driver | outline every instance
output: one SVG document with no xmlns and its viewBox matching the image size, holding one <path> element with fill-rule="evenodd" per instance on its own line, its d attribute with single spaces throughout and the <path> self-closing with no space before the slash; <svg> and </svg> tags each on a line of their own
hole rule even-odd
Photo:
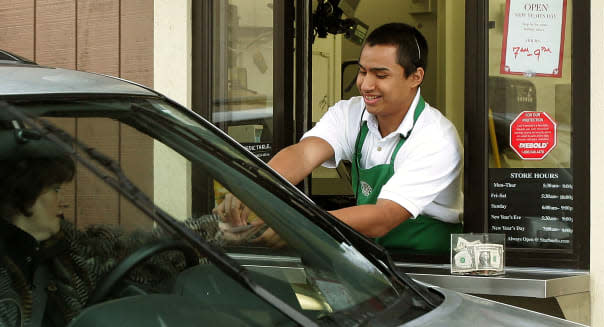
<svg viewBox="0 0 604 327">
<path fill-rule="evenodd" d="M 126 232 L 118 228 L 101 225 L 79 230 L 70 222 L 63 219 L 65 204 L 61 198 L 61 186 L 74 178 L 75 165 L 71 157 L 49 142 L 41 140 L 15 141 L 15 130 L 0 130 L 0 178 L 2 185 L 0 192 L 0 326 L 64 326 L 85 307 L 90 295 L 104 276 L 111 271 L 121 260 L 140 247 L 158 240 L 162 234 L 161 230 Z M 167 289 L 167 280 L 186 268 L 184 254 L 172 251 L 166 254 L 151 257 L 144 264 L 138 265 L 125 277 L 128 282 L 149 292 L 160 292 Z M 218 218 L 212 214 L 185 221 L 186 225 L 207 240 L 217 245 L 229 241 L 228 233 L 221 230 Z"/>
</svg>

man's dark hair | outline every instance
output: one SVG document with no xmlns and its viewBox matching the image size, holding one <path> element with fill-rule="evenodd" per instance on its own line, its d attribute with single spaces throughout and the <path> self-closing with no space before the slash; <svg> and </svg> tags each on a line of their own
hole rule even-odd
<svg viewBox="0 0 604 327">
<path fill-rule="evenodd" d="M 75 168 L 74 162 L 67 154 L 51 158 L 32 158 L 12 160 L 0 160 L 0 218 L 9 220 L 19 214 L 27 216 L 31 216 L 31 209 L 39 196 L 47 189 L 55 185 L 64 183 L 73 179 Z"/>
<path fill-rule="evenodd" d="M 364 46 L 389 45 L 397 47 L 398 63 L 404 68 L 405 74 L 406 78 L 421 66 L 425 71 L 427 66 L 428 50 L 427 42 L 423 35 L 414 27 L 404 23 L 388 23 L 377 28 L 371 32 L 365 41 Z"/>
</svg>

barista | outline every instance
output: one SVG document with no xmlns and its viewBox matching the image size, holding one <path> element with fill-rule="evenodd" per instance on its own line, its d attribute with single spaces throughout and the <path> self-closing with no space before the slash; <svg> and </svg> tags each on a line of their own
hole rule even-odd
<svg viewBox="0 0 604 327">
<path fill-rule="evenodd" d="M 342 159 L 352 161 L 353 189 L 357 198 L 357 205 L 329 212 L 348 225 L 387 248 L 436 253 L 449 251 L 449 234 L 461 231 L 461 213 L 462 199 L 460 175 L 462 168 L 462 148 L 455 128 L 438 110 L 430 106 L 422 97 L 420 87 L 424 78 L 428 52 L 426 40 L 416 28 L 402 23 L 390 23 L 377 28 L 368 36 L 360 54 L 357 86 L 361 95 L 335 104 L 310 131 L 305 134 L 300 142 L 281 150 L 268 164 L 293 184 L 297 184 L 320 165 L 334 169 Z M 244 211 L 230 198 L 217 211 L 234 225 L 246 223 Z M 268 243 L 276 244 L 277 235 L 271 229 L 261 237 Z M 228 208 L 232 202 L 234 211 Z"/>
</svg>

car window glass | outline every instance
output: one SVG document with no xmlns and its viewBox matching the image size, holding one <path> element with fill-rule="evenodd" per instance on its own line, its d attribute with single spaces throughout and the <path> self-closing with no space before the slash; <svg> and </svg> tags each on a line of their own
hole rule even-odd
<svg viewBox="0 0 604 327">
<path fill-rule="evenodd" d="M 119 181 L 119 176 L 93 159 L 98 151 L 116 162 L 138 189 L 158 206 L 214 247 L 225 252 L 248 270 L 252 280 L 311 318 L 316 319 L 331 314 L 346 312 L 380 311 L 397 299 L 400 289 L 392 285 L 390 280 L 356 249 L 322 229 L 309 217 L 318 214 L 310 209 L 311 204 L 292 187 L 288 187 L 258 160 L 210 126 L 183 110 L 157 99 L 125 98 L 73 101 L 49 101 L 14 104 L 22 110 L 40 115 L 89 147 L 75 150 L 105 177 L 100 179 L 81 163 L 77 164 L 74 179 L 61 187 L 62 197 L 66 203 L 64 215 L 79 232 L 102 237 L 101 246 L 104 256 L 116 255 L 106 267 L 113 267 L 131 253 L 159 240 L 178 240 L 183 238 L 170 233 L 101 179 Z M 141 265 L 136 274 L 126 277 L 137 283 L 156 278 L 153 291 L 185 293 L 204 303 L 215 305 L 231 305 L 233 297 L 241 298 L 241 311 L 258 309 L 254 319 L 268 319 L 270 325 L 279 325 L 288 321 L 283 315 L 233 280 L 200 253 L 201 265 L 187 266 L 186 255 L 177 249 Z M 74 245 L 81 250 L 94 252 L 89 243 Z M 158 276 L 154 270 L 157 264 L 163 266 Z M 88 235 L 84 239 L 95 239 Z"/>
</svg>

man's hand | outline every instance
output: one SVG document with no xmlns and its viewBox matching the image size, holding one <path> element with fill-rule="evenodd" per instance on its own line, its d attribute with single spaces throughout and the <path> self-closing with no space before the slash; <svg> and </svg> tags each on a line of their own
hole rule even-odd
<svg viewBox="0 0 604 327">
<path fill-rule="evenodd" d="M 248 218 L 251 212 L 251 210 L 246 206 L 237 198 L 230 193 L 227 193 L 224 199 L 212 212 L 217 215 L 220 216 L 223 221 L 232 227 L 244 226 L 248 224 Z"/>
<path fill-rule="evenodd" d="M 264 223 L 260 223 L 245 225 L 238 226 L 234 227 L 226 222 L 219 222 L 219 226 L 220 230 L 223 234 L 226 241 L 232 244 L 237 244 L 244 243 L 253 242 L 263 233 L 267 230 L 268 226 Z"/>
<path fill-rule="evenodd" d="M 287 243 L 271 228 L 269 228 L 257 238 L 251 240 L 251 242 L 256 243 L 262 244 L 262 245 L 274 248 L 279 248 L 284 247 Z M 259 220 L 252 222 L 252 224 L 259 222 Z"/>
<path fill-rule="evenodd" d="M 274 230 L 270 228 L 261 220 L 257 219 L 250 224 L 238 226 L 235 227 L 225 222 L 220 222 L 219 227 L 224 236 L 224 238 L 227 242 L 236 244 L 245 243 L 255 243 L 259 245 L 277 248 L 285 246 L 286 244 Z"/>
<path fill-rule="evenodd" d="M 219 216 L 222 221 L 219 226 L 224 235 L 225 239 L 230 242 L 239 243 L 248 242 L 276 248 L 282 247 L 286 244 L 274 230 L 270 228 L 259 218 L 254 219 L 251 223 L 248 223 L 248 217 L 256 215 L 236 197 L 228 192 L 220 205 L 213 209 L 213 213 Z"/>
</svg>

